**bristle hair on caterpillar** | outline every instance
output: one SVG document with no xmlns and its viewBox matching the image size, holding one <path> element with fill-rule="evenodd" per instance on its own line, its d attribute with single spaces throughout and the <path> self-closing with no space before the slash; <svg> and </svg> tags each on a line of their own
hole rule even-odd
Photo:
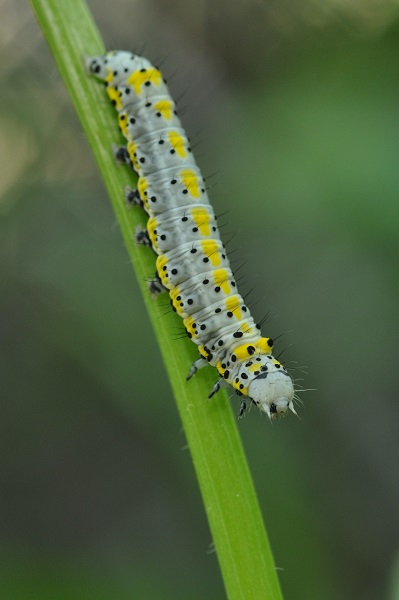
<svg viewBox="0 0 399 600">
<path fill-rule="evenodd" d="M 272 419 L 294 409 L 294 385 L 285 367 L 272 354 L 273 340 L 262 336 L 237 288 L 225 247 L 220 237 L 217 220 L 209 200 L 204 179 L 192 153 L 189 141 L 177 113 L 176 107 L 160 70 L 143 57 L 126 51 L 111 51 L 102 56 L 87 58 L 85 62 L 89 73 L 105 82 L 107 94 L 118 114 L 119 127 L 128 144 L 117 151 L 117 158 L 131 167 L 138 175 L 137 190 L 128 190 L 127 201 L 141 206 L 148 215 L 147 228 L 136 232 L 136 241 L 152 248 L 156 255 L 156 276 L 149 286 L 152 295 L 168 291 L 173 310 L 182 318 L 187 335 L 198 346 L 199 356 L 190 369 L 187 379 L 191 379 L 200 367 L 210 365 L 216 368 L 219 378 L 209 393 L 210 398 L 222 387 L 231 386 L 241 398 L 239 417 L 243 414 L 249 401 L 255 404 Z"/>
</svg>

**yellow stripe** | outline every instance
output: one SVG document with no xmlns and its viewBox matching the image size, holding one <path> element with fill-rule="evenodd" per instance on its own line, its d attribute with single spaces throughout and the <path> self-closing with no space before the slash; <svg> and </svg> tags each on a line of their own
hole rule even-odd
<svg viewBox="0 0 399 600">
<path fill-rule="evenodd" d="M 201 245 L 203 252 L 209 259 L 214 267 L 220 266 L 221 262 L 221 258 L 220 254 L 218 250 L 218 245 L 216 241 L 212 240 L 201 240 Z"/>
<path fill-rule="evenodd" d="M 132 73 L 127 80 L 127 84 L 132 86 L 135 93 L 138 97 L 143 91 L 143 86 L 145 88 L 145 82 L 150 81 L 152 85 L 159 86 L 162 82 L 162 78 L 161 74 L 159 70 L 154 68 L 148 68 L 143 71 L 139 70 Z"/>
<path fill-rule="evenodd" d="M 210 227 L 209 225 L 211 217 L 206 208 L 201 207 L 199 208 L 194 208 L 190 210 L 192 216 L 194 221 L 201 233 L 204 237 L 208 237 L 210 234 Z"/>
<path fill-rule="evenodd" d="M 221 288 L 223 292 L 227 295 L 231 293 L 231 290 L 230 285 L 228 281 L 228 274 L 226 270 L 227 269 L 218 269 L 214 271 L 213 272 L 213 276 L 215 284 Z"/>
<path fill-rule="evenodd" d="M 185 169 L 180 172 L 180 177 L 184 185 L 187 189 L 191 197 L 195 198 L 199 198 L 201 194 L 200 193 L 200 188 L 197 175 L 194 171 L 189 169 Z"/>
<path fill-rule="evenodd" d="M 175 151 L 178 156 L 182 159 L 186 158 L 188 154 L 186 150 L 186 142 L 185 138 L 181 136 L 177 131 L 173 131 L 168 133 L 168 139 L 171 146 Z"/>
</svg>

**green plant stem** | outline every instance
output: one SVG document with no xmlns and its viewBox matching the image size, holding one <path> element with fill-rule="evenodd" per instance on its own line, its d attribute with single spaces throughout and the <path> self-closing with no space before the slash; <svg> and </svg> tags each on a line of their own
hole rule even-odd
<svg viewBox="0 0 399 600">
<path fill-rule="evenodd" d="M 128 169 L 116 168 L 111 153 L 112 144 L 122 142 L 118 133 L 115 111 L 106 100 L 103 87 L 85 73 L 83 57 L 105 53 L 103 43 L 85 3 L 80 0 L 31 0 L 34 10 L 73 101 L 108 191 L 130 257 L 143 293 L 144 300 L 154 328 L 175 396 L 198 479 L 228 598 L 246 600 L 280 600 L 281 594 L 273 560 L 252 481 L 230 405 L 225 394 L 220 392 L 209 403 L 206 399 L 209 392 L 209 373 L 199 373 L 188 384 L 184 379 L 196 354 L 195 347 L 189 340 L 170 345 L 177 327 L 182 325 L 180 320 L 174 313 L 160 320 L 158 301 L 151 300 L 145 283 L 148 273 L 156 271 L 151 251 L 134 245 L 133 239 L 135 226 L 146 221 L 138 209 L 126 209 L 123 191 L 125 185 L 134 183 Z M 154 374 L 158 367 L 154 358 Z"/>
</svg>

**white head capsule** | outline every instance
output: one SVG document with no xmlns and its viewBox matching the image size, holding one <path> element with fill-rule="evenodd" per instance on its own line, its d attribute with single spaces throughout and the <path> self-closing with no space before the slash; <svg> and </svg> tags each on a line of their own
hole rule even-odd
<svg viewBox="0 0 399 600">
<path fill-rule="evenodd" d="M 294 390 L 293 383 L 291 378 L 285 369 L 276 367 L 272 370 L 270 370 L 259 375 L 250 382 L 248 389 L 248 395 L 257 405 L 262 410 L 271 418 L 278 416 L 283 416 L 289 409 L 295 413 L 293 402 L 294 396 Z"/>
</svg>

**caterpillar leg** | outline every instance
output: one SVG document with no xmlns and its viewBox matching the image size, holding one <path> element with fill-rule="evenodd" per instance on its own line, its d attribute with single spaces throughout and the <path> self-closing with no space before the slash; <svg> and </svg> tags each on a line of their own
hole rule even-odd
<svg viewBox="0 0 399 600">
<path fill-rule="evenodd" d="M 195 361 L 194 361 L 186 378 L 187 381 L 191 379 L 196 373 L 198 370 L 208 365 L 208 363 L 204 358 L 200 357 L 200 358 Z"/>
<path fill-rule="evenodd" d="M 247 408 L 247 400 L 245 397 L 241 402 L 239 409 L 238 418 L 241 418 L 244 414 Z"/>
<path fill-rule="evenodd" d="M 228 387 L 229 384 L 223 379 L 219 379 L 212 388 L 208 396 L 208 399 L 212 398 L 214 394 L 216 394 L 221 388 Z"/>
<path fill-rule="evenodd" d="M 124 146 L 120 146 L 122 147 L 113 147 L 113 152 L 115 160 L 117 164 L 127 165 L 131 167 L 132 167 L 131 159 L 130 158 L 126 147 Z"/>
<path fill-rule="evenodd" d="M 125 191 L 125 197 L 126 203 L 129 207 L 132 206 L 139 206 L 143 208 L 143 203 L 140 197 L 139 193 L 137 189 L 133 189 L 128 186 L 126 186 Z"/>
<path fill-rule="evenodd" d="M 167 292 L 168 290 L 162 284 L 160 279 L 158 275 L 158 273 L 156 273 L 153 279 L 149 280 L 147 284 L 152 298 L 156 299 L 159 294 L 163 292 Z"/>
<path fill-rule="evenodd" d="M 148 246 L 152 247 L 151 241 L 147 230 L 142 228 L 138 224 L 135 231 L 135 235 L 134 239 L 136 244 Z"/>
</svg>

